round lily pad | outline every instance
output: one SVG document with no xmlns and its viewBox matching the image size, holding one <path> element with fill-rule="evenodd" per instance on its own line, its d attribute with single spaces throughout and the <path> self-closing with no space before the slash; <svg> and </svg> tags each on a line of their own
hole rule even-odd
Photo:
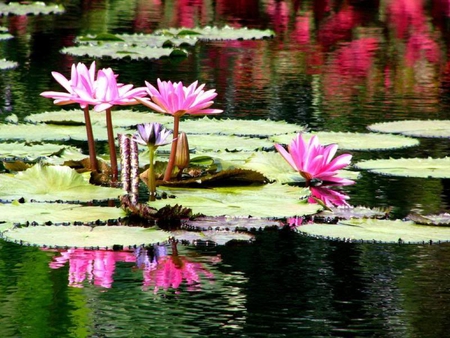
<svg viewBox="0 0 450 338">
<path fill-rule="evenodd" d="M 86 224 L 98 222 L 108 223 L 108 220 L 117 220 L 126 216 L 125 210 L 116 207 L 84 206 L 77 204 L 49 203 L 19 203 L 15 202 L 7 204 L 0 203 L 0 221 L 24 224 L 28 223 L 39 224 L 56 224 L 77 223 Z"/>
<path fill-rule="evenodd" d="M 8 202 L 22 198 L 43 202 L 50 201 L 60 201 L 87 202 L 96 200 L 101 201 L 116 199 L 125 192 L 122 189 L 97 186 L 90 184 L 83 176 L 67 166 L 43 166 L 37 164 L 32 167 L 15 175 L 5 174 L 0 174 L 0 200 Z"/>
<path fill-rule="evenodd" d="M 195 134 L 190 134 L 188 137 L 189 147 L 198 151 L 216 151 L 220 150 L 235 151 L 247 151 L 247 152 L 259 150 L 266 148 L 271 148 L 274 144 L 267 139 L 263 139 L 247 137 L 243 137 L 232 135 L 217 135 Z"/>
<path fill-rule="evenodd" d="M 391 176 L 413 177 L 424 178 L 450 178 L 450 157 L 434 159 L 434 158 L 388 159 L 371 160 L 359 162 L 353 165 L 359 169 L 364 169 L 376 173 Z"/>
<path fill-rule="evenodd" d="M 150 112 L 141 112 L 128 109 L 119 109 L 117 110 L 112 110 L 112 118 L 115 127 L 129 127 L 144 123 L 157 122 L 163 124 L 169 129 L 173 121 L 173 117 L 169 115 Z M 75 109 L 71 110 L 60 110 L 34 114 L 25 117 L 25 122 L 36 123 L 40 123 L 68 125 L 76 124 L 79 125 L 84 125 L 85 122 L 83 113 L 81 109 Z M 90 116 L 92 124 L 97 125 L 106 126 L 106 119 L 104 114 L 100 112 L 95 112 L 91 111 Z"/>
<path fill-rule="evenodd" d="M 334 143 L 338 145 L 340 150 L 359 150 L 363 151 L 368 150 L 383 150 L 412 147 L 419 145 L 419 140 L 399 135 L 391 135 L 372 133 L 361 133 L 339 132 L 315 132 L 313 133 L 304 133 L 304 139 L 309 140 L 313 135 L 317 135 L 321 144 L 325 145 Z M 277 143 L 289 144 L 296 135 L 294 134 L 289 134 L 285 135 L 282 135 L 270 137 L 270 139 Z"/>
<path fill-rule="evenodd" d="M 401 243 L 419 243 L 446 242 L 450 241 L 450 227 L 419 225 L 411 221 L 367 219 L 353 219 L 349 220 L 341 221 L 336 224 L 318 224 L 314 223 L 297 226 L 296 230 L 300 233 L 321 238 L 351 242 L 367 241 L 372 242 Z"/>
<path fill-rule="evenodd" d="M 154 208 L 159 209 L 168 205 L 175 206 L 176 204 L 181 205 L 186 208 L 191 208 L 194 214 L 202 214 L 206 216 L 221 216 L 226 215 L 230 217 L 248 217 L 271 218 L 280 218 L 298 215 L 305 215 L 314 214 L 323 208 L 320 205 L 307 203 L 306 197 L 310 195 L 310 189 L 287 186 L 279 184 L 269 184 L 261 186 L 239 187 L 225 187 L 206 189 L 172 188 L 162 187 L 161 190 L 165 191 L 170 195 L 175 195 L 177 198 L 163 199 L 149 202 L 149 206 Z"/>
<path fill-rule="evenodd" d="M 169 239 L 170 233 L 154 228 L 119 226 L 61 226 L 32 226 L 15 228 L 1 232 L 1 237 L 5 240 L 26 245 L 53 247 L 102 248 L 113 248 L 113 246 L 131 247 L 165 242 Z"/>
<path fill-rule="evenodd" d="M 12 143 L 0 143 L 0 160 L 14 160 L 19 159 L 27 161 L 34 161 L 39 158 L 44 157 L 50 156 L 62 153 L 66 148 L 74 153 L 78 153 L 81 151 L 77 148 L 64 146 L 65 145 L 46 143 L 48 144 L 41 144 L 25 143 L 16 142 Z"/>
<path fill-rule="evenodd" d="M 221 230 L 221 231 L 212 230 L 196 231 L 177 230 L 170 233 L 175 239 L 197 245 L 201 243 L 208 243 L 208 245 L 224 245 L 228 242 L 233 241 L 244 241 L 248 242 L 252 240 L 253 236 L 247 233 Z"/>
<path fill-rule="evenodd" d="M 265 30 L 242 28 L 234 28 L 229 26 L 225 26 L 221 28 L 214 26 L 207 26 L 202 28 L 194 28 L 190 29 L 182 28 L 173 28 L 157 30 L 153 33 L 156 35 L 175 36 L 184 36 L 189 35 L 194 36 L 200 40 L 249 40 L 271 38 L 276 34 L 271 30 Z"/>
<path fill-rule="evenodd" d="M 380 132 L 385 133 L 397 133 L 410 136 L 432 138 L 450 138 L 450 120 L 406 120 L 404 121 L 397 121 L 380 123 L 376 123 L 368 126 L 367 128 L 372 131 Z"/>
</svg>

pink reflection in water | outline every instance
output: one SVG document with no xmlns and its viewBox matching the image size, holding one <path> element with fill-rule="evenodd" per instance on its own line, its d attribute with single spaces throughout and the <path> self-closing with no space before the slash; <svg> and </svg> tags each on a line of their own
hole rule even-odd
<svg viewBox="0 0 450 338">
<path fill-rule="evenodd" d="M 65 251 L 60 252 L 61 256 L 55 256 L 49 266 L 53 269 L 58 269 L 62 267 L 68 262 L 69 264 L 69 274 L 68 278 L 69 282 L 69 286 L 78 287 L 83 287 L 83 283 L 85 280 L 89 283 L 106 288 L 111 288 L 113 281 L 113 276 L 116 264 L 116 262 L 135 262 L 136 258 L 133 252 L 123 251 L 95 250 L 76 249 L 72 248 Z"/>
</svg>

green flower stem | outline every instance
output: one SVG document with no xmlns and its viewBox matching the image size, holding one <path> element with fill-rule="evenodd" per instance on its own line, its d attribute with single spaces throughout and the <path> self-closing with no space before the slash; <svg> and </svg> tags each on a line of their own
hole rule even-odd
<svg viewBox="0 0 450 338">
<path fill-rule="evenodd" d="M 147 182 L 149 193 L 149 201 L 155 201 L 156 199 L 156 182 L 154 168 L 154 163 L 156 156 L 155 152 L 156 148 L 156 147 L 152 146 L 148 146 L 149 152 L 149 160 L 150 160 L 148 173 Z"/>
<path fill-rule="evenodd" d="M 164 181 L 170 181 L 175 161 L 177 148 L 177 142 L 173 140 L 169 159 L 165 173 L 164 177 Z M 180 116 L 178 116 L 174 115 L 173 139 L 176 140 L 178 137 L 179 132 L 179 128 Z"/>
<path fill-rule="evenodd" d="M 89 110 L 89 106 L 84 107 L 84 114 L 86 130 L 87 136 L 89 153 L 91 170 L 94 172 L 98 172 L 98 166 L 96 156 L 95 143 L 93 135 L 92 125 L 91 123 Z"/>
<path fill-rule="evenodd" d="M 117 182 L 118 178 L 118 172 L 117 157 L 115 143 L 113 128 L 112 122 L 111 109 L 112 108 L 108 108 L 107 110 L 106 108 L 106 120 L 107 128 L 108 142 L 110 154 L 111 170 L 112 174 L 111 181 L 113 182 Z"/>
</svg>

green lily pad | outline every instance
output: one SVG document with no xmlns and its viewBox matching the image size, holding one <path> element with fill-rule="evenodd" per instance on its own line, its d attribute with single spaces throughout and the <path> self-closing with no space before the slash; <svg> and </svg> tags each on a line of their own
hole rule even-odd
<svg viewBox="0 0 450 338">
<path fill-rule="evenodd" d="M 48 203 L 19 203 L 15 202 L 7 204 L 0 203 L 0 221 L 24 224 L 31 223 L 38 225 L 50 224 L 65 224 L 69 223 L 94 224 L 95 222 L 108 223 L 108 220 L 117 220 L 126 217 L 125 211 L 119 208 L 113 207 L 89 206 L 84 206 L 76 204 Z"/>
<path fill-rule="evenodd" d="M 166 242 L 170 238 L 170 233 L 154 228 L 133 227 L 121 226 L 29 226 L 10 229 L 1 233 L 1 237 L 5 240 L 26 245 L 53 247 L 102 248 L 112 248 L 115 246 L 132 247 Z"/>
<path fill-rule="evenodd" d="M 66 149 L 74 153 L 79 153 L 81 154 L 79 149 L 74 147 L 70 147 L 58 144 L 51 144 L 49 143 L 43 144 L 23 143 L 16 142 L 12 143 L 0 143 L 0 160 L 5 161 L 11 160 L 15 160 L 19 159 L 25 161 L 35 161 L 40 158 L 55 155 L 61 153 Z"/>
<path fill-rule="evenodd" d="M 446 242 L 450 241 L 450 228 L 438 226 L 418 225 L 411 221 L 367 219 L 350 219 L 352 220 L 341 221 L 336 224 L 317 224 L 315 223 L 298 226 L 296 230 L 301 233 L 307 235 L 326 239 L 339 240 L 349 242 L 358 242 L 362 241 L 394 243 L 417 243 Z"/>
<path fill-rule="evenodd" d="M 176 51 L 177 56 L 183 55 L 187 57 L 187 52 L 181 49 L 152 47 L 148 46 L 131 46 L 121 43 L 105 43 L 100 45 L 95 44 L 75 46 L 66 47 L 61 50 L 61 53 L 76 56 L 88 56 L 92 58 L 98 58 L 109 57 L 115 59 L 129 58 L 133 60 L 148 59 L 158 59 L 164 57 L 169 57 Z"/>
<path fill-rule="evenodd" d="M 177 198 L 163 199 L 149 202 L 149 205 L 154 208 L 159 209 L 167 205 L 173 206 L 177 204 L 187 208 L 191 208 L 194 214 L 202 214 L 206 216 L 221 216 L 226 215 L 230 217 L 242 217 L 279 218 L 291 216 L 313 214 L 322 209 L 318 204 L 308 204 L 305 198 L 310 194 L 309 189 L 304 189 L 296 187 L 285 186 L 277 184 L 268 184 L 263 186 L 239 187 L 229 187 L 206 189 L 173 188 L 161 187 L 161 190 L 165 191 L 170 195 L 175 195 Z"/>
<path fill-rule="evenodd" d="M 157 30 L 153 33 L 156 35 L 175 36 L 177 37 L 190 35 L 200 40 L 249 40 L 270 38 L 274 37 L 275 34 L 273 30 L 265 30 L 242 28 L 234 28 L 229 26 L 225 26 L 221 28 L 214 26 L 215 27 L 207 26 L 208 27 L 190 29 L 182 28 L 173 28 Z"/>
<path fill-rule="evenodd" d="M 261 120 L 248 120 L 222 119 L 210 118 L 206 116 L 202 118 L 187 118 L 180 123 L 180 129 L 186 133 L 195 134 L 199 133 L 204 134 L 223 134 L 241 136 L 250 136 L 265 137 L 273 135 L 291 133 L 301 132 L 305 130 L 305 127 L 281 121 Z"/>
<path fill-rule="evenodd" d="M 72 126 L 43 124 L 28 124 L 6 125 L 0 125 L 0 140 L 23 140 L 31 142 L 48 141 L 64 141 L 73 140 L 86 141 L 87 139 L 85 126 Z M 107 131 L 106 127 L 99 125 L 93 125 L 93 129 L 94 139 L 97 141 L 107 141 Z M 115 128 L 114 130 L 115 134 L 125 132 L 125 130 L 121 128 Z"/>
<path fill-rule="evenodd" d="M 189 230 L 200 231 L 213 230 L 218 231 L 251 232 L 262 229 L 275 227 L 276 228 L 280 228 L 284 225 L 280 221 L 276 220 L 264 219 L 259 218 L 237 217 L 233 217 L 223 216 L 221 217 L 197 217 L 193 220 L 188 220 L 186 226 Z"/>
<path fill-rule="evenodd" d="M 193 245 L 199 245 L 204 244 L 209 246 L 214 245 L 224 245 L 231 241 L 244 241 L 249 242 L 255 237 L 250 234 L 241 232 L 229 231 L 216 231 L 212 230 L 196 231 L 177 230 L 175 231 L 171 231 L 171 233 L 175 239 L 184 242 L 188 242 Z"/>
<path fill-rule="evenodd" d="M 80 36 L 75 39 L 76 43 L 83 45 L 83 44 L 100 45 L 106 41 L 110 41 L 121 42 L 125 45 L 134 46 L 144 46 L 161 48 L 170 46 L 171 47 L 178 47 L 185 45 L 194 46 L 198 40 L 195 36 L 189 35 L 167 36 L 163 35 L 138 33 L 134 34 L 104 34 Z"/>
<path fill-rule="evenodd" d="M 173 117 L 169 115 L 149 112 L 140 112 L 128 109 L 119 109 L 117 110 L 112 110 L 112 118 L 115 127 L 129 127 L 144 123 L 155 122 L 163 124 L 168 128 L 173 124 Z M 85 125 L 84 115 L 81 109 L 74 109 L 72 110 L 60 110 L 41 113 L 28 115 L 24 120 L 25 122 L 34 123 L 42 123 L 64 125 Z M 106 121 L 104 113 L 94 112 L 90 112 L 90 118 L 93 125 L 97 125 L 106 126 Z M 129 132 L 134 134 L 135 130 Z"/>
<path fill-rule="evenodd" d="M 6 32 L 2 33 L 0 33 L 0 41 L 12 39 L 13 37 L 14 36 Z"/>
<path fill-rule="evenodd" d="M 449 227 L 450 225 L 450 214 L 448 213 L 443 213 L 435 215 L 421 215 L 417 213 L 413 212 L 407 216 L 408 219 L 413 221 L 418 224 L 426 225 L 443 226 Z"/>
<path fill-rule="evenodd" d="M 409 136 L 433 138 L 450 138 L 450 120 L 406 120 L 404 121 L 398 121 L 379 123 L 372 124 L 367 127 L 369 130 L 384 133 L 397 133 Z"/>
<path fill-rule="evenodd" d="M 64 166 L 43 166 L 37 164 L 30 168 L 14 175 L 6 174 L 0 174 L 0 200 L 5 201 L 17 200 L 21 198 L 42 202 L 51 201 L 63 201 L 86 202 L 96 200 L 100 201 L 116 199 L 125 193 L 120 189 L 96 186 L 92 185 L 80 174 L 68 167 Z"/>
<path fill-rule="evenodd" d="M 52 4 L 48 3 L 40 2 L 34 2 L 24 3 L 18 2 L 0 3 L 0 16 L 13 15 L 19 15 L 17 16 L 26 15 L 30 15 L 53 14 L 59 14 L 65 11 L 63 5 Z"/>
<path fill-rule="evenodd" d="M 216 151 L 220 150 L 235 151 L 245 151 L 249 152 L 273 147 L 273 143 L 266 139 L 243 137 L 232 135 L 218 135 L 196 134 L 189 134 L 188 137 L 189 147 L 198 151 Z"/>
<path fill-rule="evenodd" d="M 303 138 L 309 140 L 313 135 L 317 135 L 321 144 L 325 145 L 334 143 L 338 144 L 340 150 L 359 150 L 363 151 L 368 150 L 384 150 L 410 147 L 417 146 L 420 142 L 416 139 L 398 135 L 389 135 L 373 133 L 361 133 L 339 132 L 316 132 L 312 133 L 305 133 Z M 270 139 L 277 143 L 289 144 L 296 135 L 294 134 L 282 135 L 270 137 Z"/>
<path fill-rule="evenodd" d="M 18 63 L 13 61 L 9 61 L 5 59 L 1 59 L 0 62 L 0 69 L 3 70 L 12 69 L 18 67 Z"/>
<path fill-rule="evenodd" d="M 353 164 L 357 168 L 380 174 L 391 176 L 393 176 L 427 178 L 450 178 L 450 157 L 436 159 L 432 158 L 388 159 L 384 159 L 363 161 Z"/>
</svg>

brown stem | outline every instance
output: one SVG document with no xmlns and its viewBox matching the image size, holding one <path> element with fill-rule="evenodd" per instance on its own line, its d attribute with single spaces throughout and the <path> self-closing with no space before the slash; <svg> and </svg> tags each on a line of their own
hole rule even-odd
<svg viewBox="0 0 450 338">
<path fill-rule="evenodd" d="M 107 128 L 108 142 L 110 154 L 111 170 L 112 175 L 111 180 L 113 183 L 117 182 L 118 178 L 118 174 L 117 157 L 115 143 L 113 128 L 112 123 L 111 108 L 107 108 L 109 109 L 106 109 L 106 118 Z"/>
<path fill-rule="evenodd" d="M 91 123 L 89 110 L 89 106 L 84 107 L 84 114 L 86 130 L 87 136 L 89 153 L 91 170 L 94 172 L 98 172 L 98 166 L 96 156 L 95 143 L 93 135 L 92 125 Z"/>
<path fill-rule="evenodd" d="M 169 160 L 165 173 L 164 177 L 164 181 L 170 181 L 175 161 L 177 148 L 177 142 L 173 141 L 172 144 Z M 174 117 L 173 140 L 174 140 L 178 138 L 179 128 L 180 117 L 175 115 L 174 116 Z"/>
</svg>

